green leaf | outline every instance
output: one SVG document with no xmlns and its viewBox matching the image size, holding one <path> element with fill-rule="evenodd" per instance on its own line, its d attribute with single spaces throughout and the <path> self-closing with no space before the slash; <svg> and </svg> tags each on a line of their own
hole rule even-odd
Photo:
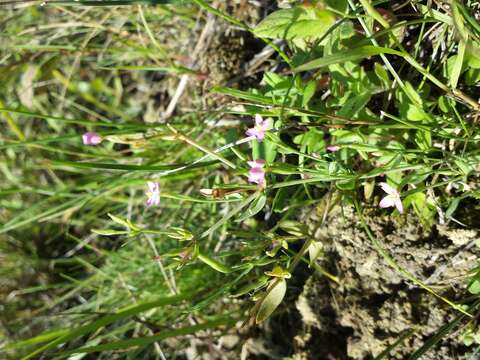
<svg viewBox="0 0 480 360">
<path fill-rule="evenodd" d="M 367 91 L 349 99 L 337 113 L 337 115 L 348 119 L 353 118 L 368 104 L 372 95 L 371 91 Z"/>
<path fill-rule="evenodd" d="M 315 94 L 316 90 L 316 86 L 317 82 L 313 80 L 310 80 L 306 85 L 303 92 L 302 103 L 302 107 L 306 107 Z"/>
<path fill-rule="evenodd" d="M 479 294 L 480 292 L 480 280 L 476 279 L 474 279 L 470 284 L 468 288 L 468 291 L 473 294 Z"/>
<path fill-rule="evenodd" d="M 377 76 L 386 86 L 387 87 L 389 87 L 391 82 L 389 77 L 388 73 L 383 66 L 378 63 L 375 63 L 374 66 L 374 71 Z"/>
<path fill-rule="evenodd" d="M 475 85 L 480 82 L 480 69 L 476 68 L 469 68 L 465 74 L 465 76 L 464 76 L 466 84 L 471 86 Z"/>
<path fill-rule="evenodd" d="M 460 202 L 460 198 L 454 198 L 451 202 L 445 213 L 445 217 L 448 219 L 451 217 L 456 210 Z"/>
<path fill-rule="evenodd" d="M 125 220 L 118 217 L 110 213 L 108 213 L 108 215 L 111 219 L 112 220 L 118 224 L 122 225 L 123 226 L 128 229 L 130 229 L 130 223 Z"/>
<path fill-rule="evenodd" d="M 91 231 L 96 234 L 104 236 L 126 235 L 128 234 L 130 234 L 130 231 L 125 231 L 110 229 L 92 229 Z"/>
<path fill-rule="evenodd" d="M 262 193 L 253 201 L 251 203 L 244 213 L 240 215 L 236 222 L 242 222 L 248 218 L 252 217 L 258 213 L 262 210 L 266 203 L 267 198 L 265 194 Z"/>
<path fill-rule="evenodd" d="M 348 9 L 348 4 L 347 0 L 324 0 L 325 4 L 330 7 L 340 12 L 346 13 Z"/>
<path fill-rule="evenodd" d="M 476 69 L 480 69 L 480 43 L 474 41 L 470 41 L 466 49 L 465 60 L 468 67 Z"/>
<path fill-rule="evenodd" d="M 428 131 L 418 130 L 415 135 L 415 141 L 420 149 L 423 150 L 429 150 L 432 146 L 432 137 L 431 132 Z"/>
<path fill-rule="evenodd" d="M 448 113 L 449 111 L 450 106 L 449 106 L 447 97 L 443 95 L 441 95 L 438 99 L 438 105 L 440 110 L 445 113 Z"/>
<path fill-rule="evenodd" d="M 329 11 L 316 9 L 312 7 L 295 7 L 288 9 L 284 9 L 276 11 L 269 15 L 254 28 L 255 35 L 265 38 L 282 39 L 290 40 L 297 39 L 308 39 L 313 40 L 321 38 L 335 21 L 335 16 Z"/>
<path fill-rule="evenodd" d="M 260 276 L 257 280 L 251 283 L 249 283 L 241 287 L 230 296 L 232 297 L 239 297 L 257 289 L 264 286 L 267 282 L 270 279 L 266 276 Z"/>
<path fill-rule="evenodd" d="M 452 88 L 456 88 L 458 84 L 458 81 L 463 70 L 464 59 L 466 47 L 466 42 L 462 40 L 459 44 L 458 47 L 458 52 L 449 77 L 449 84 Z"/>
<path fill-rule="evenodd" d="M 436 210 L 431 200 L 424 193 L 420 192 L 415 193 L 410 195 L 405 198 L 404 203 L 405 209 L 412 205 L 416 213 L 419 217 L 423 224 L 428 226 L 432 225 L 435 221 L 434 216 L 435 218 Z"/>
<path fill-rule="evenodd" d="M 466 176 L 467 176 L 474 171 L 474 167 L 471 166 L 468 162 L 461 158 L 458 158 L 453 161 L 464 174 Z"/>
<path fill-rule="evenodd" d="M 189 241 L 193 239 L 193 234 L 189 231 L 179 227 L 172 227 L 169 229 L 171 232 L 167 234 L 168 237 L 176 239 L 180 241 Z"/>
<path fill-rule="evenodd" d="M 335 181 L 335 185 L 339 190 L 346 191 L 354 190 L 356 186 L 356 180 L 354 179 L 350 179 L 352 180 L 340 180 L 336 182 Z"/>
<path fill-rule="evenodd" d="M 283 220 L 277 224 L 278 227 L 289 234 L 295 236 L 306 236 L 308 233 L 308 229 L 307 225 L 304 224 L 297 221 L 291 220 Z"/>
<path fill-rule="evenodd" d="M 200 252 L 198 254 L 198 259 L 215 270 L 222 273 L 230 273 L 231 269 L 227 267 L 227 266 L 212 258 L 211 258 Z"/>
<path fill-rule="evenodd" d="M 312 70 L 334 64 L 343 63 L 343 62 L 359 60 L 372 56 L 382 54 L 402 55 L 402 53 L 398 51 L 387 48 L 374 46 L 363 46 L 358 48 L 349 49 L 337 52 L 333 54 L 325 56 L 321 58 L 313 60 L 294 69 L 296 72 Z"/>
<path fill-rule="evenodd" d="M 285 279 L 281 278 L 273 282 L 269 288 L 268 287 L 265 297 L 261 301 L 258 311 L 256 315 L 256 324 L 260 323 L 267 319 L 275 310 L 279 306 L 283 299 L 285 295 L 287 286 Z"/>
<path fill-rule="evenodd" d="M 278 265 L 277 265 L 271 270 L 273 271 L 269 271 L 265 272 L 265 275 L 278 278 L 282 278 L 286 279 L 291 278 L 291 276 L 290 272 L 289 272 L 280 266 Z"/>
</svg>

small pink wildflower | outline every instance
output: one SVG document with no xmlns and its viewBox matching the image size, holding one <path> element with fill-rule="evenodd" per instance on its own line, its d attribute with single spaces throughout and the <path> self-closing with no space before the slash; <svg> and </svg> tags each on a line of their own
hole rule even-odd
<svg viewBox="0 0 480 360">
<path fill-rule="evenodd" d="M 392 207 L 395 206 L 401 214 L 402 212 L 403 214 L 403 205 L 398 190 L 396 189 L 384 182 L 383 182 L 379 184 L 384 192 L 388 194 L 380 201 L 379 206 L 382 208 Z"/>
<path fill-rule="evenodd" d="M 97 145 L 101 143 L 103 139 L 102 138 L 98 133 L 92 132 L 88 132 L 84 134 L 83 134 L 82 138 L 83 140 L 83 144 L 86 145 Z"/>
<path fill-rule="evenodd" d="M 263 120 L 263 119 L 258 113 L 255 117 L 255 126 L 247 130 L 246 133 L 247 136 L 254 136 L 260 142 L 262 142 L 265 136 L 265 131 L 268 130 L 268 124 L 267 120 Z"/>
<path fill-rule="evenodd" d="M 155 205 L 159 205 L 160 203 L 160 193 L 159 184 L 156 182 L 149 182 L 147 183 L 148 189 L 146 193 L 148 198 L 147 201 L 147 205 L 150 206 Z"/>
<path fill-rule="evenodd" d="M 339 146 L 335 145 L 329 145 L 328 147 L 327 145 L 327 150 L 331 152 L 335 152 L 339 150 L 340 148 Z"/>
<path fill-rule="evenodd" d="M 264 160 L 256 160 L 254 161 L 249 161 L 248 163 L 250 167 L 249 173 L 248 180 L 251 183 L 255 183 L 259 185 L 264 186 L 265 184 L 265 172 L 264 168 L 265 162 Z"/>
</svg>

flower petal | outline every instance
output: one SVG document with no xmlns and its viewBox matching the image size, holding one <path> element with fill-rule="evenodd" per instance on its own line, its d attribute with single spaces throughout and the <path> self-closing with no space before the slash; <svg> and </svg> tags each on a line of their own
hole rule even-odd
<svg viewBox="0 0 480 360">
<path fill-rule="evenodd" d="M 248 130 L 247 128 L 246 135 L 249 136 L 253 136 L 257 137 L 257 135 L 259 131 L 255 128 L 249 128 Z"/>
<path fill-rule="evenodd" d="M 101 143 L 103 139 L 102 138 L 98 133 L 92 132 L 88 132 L 82 135 L 83 144 L 86 145 L 97 145 Z"/>
<path fill-rule="evenodd" d="M 259 184 L 264 182 L 265 176 L 265 172 L 262 168 L 254 167 L 250 169 L 248 179 L 249 183 L 250 182 Z"/>
<path fill-rule="evenodd" d="M 159 205 L 160 203 L 160 197 L 159 193 L 153 193 L 147 200 L 147 204 L 148 206 Z"/>
<path fill-rule="evenodd" d="M 258 159 L 254 161 L 249 161 L 247 162 L 249 166 L 253 169 L 255 168 L 262 169 L 264 167 L 265 163 L 265 161 L 261 159 Z"/>
<path fill-rule="evenodd" d="M 150 191 L 150 192 L 154 193 L 159 191 L 159 185 L 158 183 L 149 181 L 147 184 Z"/>
<path fill-rule="evenodd" d="M 398 195 L 398 191 L 394 188 L 388 184 L 384 182 L 383 182 L 379 184 L 384 192 L 385 192 L 390 195 Z"/>
<path fill-rule="evenodd" d="M 265 179 L 264 178 L 250 177 L 248 178 L 248 182 L 253 183 L 260 184 L 258 185 L 263 185 L 265 183 Z"/>
<path fill-rule="evenodd" d="M 402 213 L 403 215 L 403 206 L 402 202 L 400 198 L 396 198 L 395 201 L 395 206 L 401 215 Z"/>
<path fill-rule="evenodd" d="M 255 136 L 259 142 L 263 140 L 265 135 L 265 131 L 261 128 L 256 127 L 252 128 L 249 128 L 246 132 L 247 136 Z"/>
<path fill-rule="evenodd" d="M 257 114 L 255 116 L 255 122 L 257 126 L 262 126 L 264 125 L 264 121 L 261 115 Z"/>
<path fill-rule="evenodd" d="M 381 208 L 385 208 L 395 206 L 396 202 L 396 198 L 390 195 L 388 195 L 382 199 L 379 204 L 379 205 Z"/>
</svg>

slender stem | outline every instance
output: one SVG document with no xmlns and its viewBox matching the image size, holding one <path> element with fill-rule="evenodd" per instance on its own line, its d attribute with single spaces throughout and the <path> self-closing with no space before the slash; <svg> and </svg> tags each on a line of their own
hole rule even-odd
<svg viewBox="0 0 480 360">
<path fill-rule="evenodd" d="M 236 169 L 236 165 L 231 162 L 217 153 L 206 148 L 196 142 L 183 134 L 179 132 L 168 124 L 167 127 L 175 134 L 175 138 L 176 138 L 189 144 L 193 146 L 212 157 L 220 161 L 226 165 L 234 169 Z"/>
</svg>

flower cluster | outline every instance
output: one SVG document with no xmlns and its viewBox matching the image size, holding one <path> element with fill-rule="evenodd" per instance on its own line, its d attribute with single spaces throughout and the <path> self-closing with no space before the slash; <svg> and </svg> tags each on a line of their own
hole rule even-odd
<svg viewBox="0 0 480 360">
<path fill-rule="evenodd" d="M 403 205 L 398 190 L 383 181 L 380 185 L 382 189 L 387 195 L 380 201 L 379 205 L 381 208 L 396 207 L 399 212 L 403 214 Z M 261 188 L 265 188 L 266 183 L 265 176 L 265 161 L 261 159 L 259 159 L 247 162 L 250 167 L 248 174 L 248 182 L 258 184 Z M 247 130 L 246 135 L 255 137 L 260 143 L 265 137 L 265 133 L 268 129 L 268 124 L 258 113 L 255 117 L 255 126 Z M 160 190 L 159 183 L 149 181 L 147 184 L 147 206 L 160 205 Z M 99 145 L 103 140 L 102 136 L 95 132 L 88 132 L 82 135 L 83 144 L 88 145 Z M 328 151 L 333 152 L 338 151 L 340 148 L 336 145 L 326 146 Z"/>
<path fill-rule="evenodd" d="M 248 182 L 257 184 L 261 187 L 265 187 L 265 171 L 264 167 L 265 165 L 265 161 L 261 159 L 256 160 L 247 162 L 250 167 L 248 175 Z M 265 133 L 269 128 L 268 121 L 263 119 L 261 115 L 257 114 L 255 117 L 255 127 L 250 128 L 246 131 L 246 135 L 250 137 L 255 137 L 258 142 L 262 142 L 265 137 Z"/>
<path fill-rule="evenodd" d="M 261 187 L 265 187 L 265 161 L 260 159 L 248 162 L 250 169 L 248 175 L 248 182 L 257 184 Z M 265 133 L 269 127 L 267 120 L 264 120 L 258 113 L 255 117 L 255 126 L 246 131 L 247 136 L 254 136 L 260 143 L 265 139 Z M 146 190 L 147 199 L 146 204 L 149 206 L 160 205 L 160 188 L 158 183 L 149 181 L 147 184 L 147 192 Z M 99 145 L 103 140 L 102 136 L 95 132 L 88 132 L 82 135 L 83 145 Z"/>
</svg>

